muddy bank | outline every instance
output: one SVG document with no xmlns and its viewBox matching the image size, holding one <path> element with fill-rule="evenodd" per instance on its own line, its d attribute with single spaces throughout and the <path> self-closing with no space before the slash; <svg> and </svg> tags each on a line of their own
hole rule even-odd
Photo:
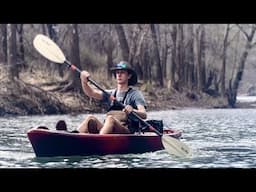
<svg viewBox="0 0 256 192">
<path fill-rule="evenodd" d="M 101 113 L 105 111 L 105 108 L 97 101 L 88 97 L 83 94 L 71 92 L 53 92 L 47 91 L 47 86 L 41 87 L 34 84 L 31 84 L 20 79 L 10 80 L 6 78 L 1 80 L 0 85 L 1 92 L 0 97 L 0 116 L 11 115 L 32 115 L 55 114 L 68 114 L 91 113 Z M 156 93 L 143 91 L 143 93 L 147 102 L 147 110 L 152 111 L 174 109 L 181 109 L 187 107 L 214 108 L 226 107 L 224 102 L 220 100 L 208 98 L 207 96 L 196 96 L 196 98 L 191 98 L 184 93 L 171 92 L 164 89 L 156 89 L 155 87 Z"/>
<path fill-rule="evenodd" d="M 42 73 L 33 73 L 29 72 L 20 73 L 20 79 L 10 79 L 3 75 L 0 78 L 0 116 L 13 115 L 28 115 L 61 114 L 99 113 L 105 113 L 105 107 L 99 102 L 84 95 L 86 94 L 74 92 L 51 91 L 60 85 L 60 79 L 46 79 L 47 74 L 42 75 Z M 170 110 L 182 109 L 187 107 L 200 108 L 227 108 L 227 100 L 216 97 L 212 97 L 206 94 L 200 94 L 184 91 L 181 93 L 173 89 L 169 90 L 165 88 L 160 88 L 156 86 L 142 84 L 138 87 L 144 94 L 147 104 L 147 111 Z M 255 104 L 245 103 L 238 103 L 236 107 L 247 108 L 255 107 Z M 1 74 L 6 74 L 5 72 L 1 71 Z"/>
</svg>

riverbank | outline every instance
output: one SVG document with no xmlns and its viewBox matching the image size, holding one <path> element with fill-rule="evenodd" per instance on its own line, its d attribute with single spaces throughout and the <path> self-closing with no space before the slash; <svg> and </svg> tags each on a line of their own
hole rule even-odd
<svg viewBox="0 0 256 192">
<path fill-rule="evenodd" d="M 7 74 L 3 67 L 1 68 L 0 85 L 1 92 L 0 97 L 0 116 L 11 115 L 27 115 L 50 114 L 68 114 L 91 113 L 103 113 L 105 110 L 101 104 L 97 101 L 88 97 L 84 94 L 75 92 L 51 91 L 58 87 L 63 80 L 57 76 L 52 74 L 42 73 L 41 71 L 31 70 L 20 73 L 19 79 L 9 80 L 6 74 Z M 181 93 L 173 89 L 169 90 L 166 88 L 159 88 L 159 86 L 140 83 L 137 88 L 142 91 L 147 102 L 147 111 L 172 110 L 176 110 L 186 108 L 227 108 L 227 101 L 220 98 L 214 98 L 206 94 L 197 94 L 185 90 Z M 249 107 L 247 108 L 255 107 L 255 102 L 247 103 L 239 102 L 236 107 L 243 108 Z M 101 85 L 106 85 L 106 80 L 100 78 L 97 82 Z"/>
</svg>

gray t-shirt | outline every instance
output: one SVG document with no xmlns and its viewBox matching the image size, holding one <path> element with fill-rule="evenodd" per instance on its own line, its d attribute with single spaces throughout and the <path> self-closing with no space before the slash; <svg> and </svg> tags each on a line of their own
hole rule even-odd
<svg viewBox="0 0 256 192">
<path fill-rule="evenodd" d="M 144 97 L 141 92 L 141 91 L 134 89 L 130 89 L 127 94 L 127 96 L 126 93 L 127 92 L 116 92 L 116 100 L 122 103 L 124 98 L 125 96 L 124 104 L 125 105 L 131 105 L 133 108 L 138 109 L 137 106 L 139 105 L 143 105 L 146 109 L 146 103 Z M 111 100 L 109 99 L 109 95 L 103 93 L 103 98 L 102 102 L 108 105 L 109 108 L 111 105 Z M 116 90 L 117 89 L 113 89 L 105 91 L 107 92 L 111 95 L 115 95 L 114 94 Z"/>
</svg>

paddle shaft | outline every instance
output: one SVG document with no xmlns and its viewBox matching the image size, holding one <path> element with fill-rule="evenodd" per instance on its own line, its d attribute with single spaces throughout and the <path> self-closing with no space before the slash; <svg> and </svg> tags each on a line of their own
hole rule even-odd
<svg viewBox="0 0 256 192">
<path fill-rule="evenodd" d="M 116 103 L 124 108 L 125 106 L 124 104 L 116 100 L 116 98 L 107 92 L 102 88 L 101 87 L 101 86 L 89 77 L 88 76 L 88 81 L 98 88 L 98 89 L 102 91 L 103 93 L 108 95 L 110 100 L 113 101 L 118 102 Z M 147 122 L 142 119 L 139 115 L 132 111 L 131 114 L 141 121 L 142 122 L 148 127 L 149 127 L 150 130 L 154 131 L 157 135 L 162 136 L 162 133 L 161 133 L 151 125 Z M 76 72 L 81 73 L 81 70 L 74 65 L 70 63 L 70 62 L 66 60 L 64 63 L 68 66 L 67 67 L 74 71 L 78 71 Z"/>
</svg>

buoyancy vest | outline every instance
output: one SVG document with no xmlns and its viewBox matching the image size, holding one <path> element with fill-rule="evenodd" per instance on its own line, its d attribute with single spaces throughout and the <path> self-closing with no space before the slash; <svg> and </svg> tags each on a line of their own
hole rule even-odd
<svg viewBox="0 0 256 192">
<path fill-rule="evenodd" d="M 121 102 L 119 101 L 118 103 L 116 100 L 112 101 L 108 110 L 108 112 L 113 111 L 120 110 L 120 112 L 123 108 L 123 106 L 119 104 L 119 102 L 123 104 L 124 104 L 127 96 L 130 90 L 131 92 L 132 88 L 129 88 L 125 94 Z M 138 120 L 135 119 L 130 116 L 132 115 L 128 115 L 127 117 L 127 121 L 124 123 L 129 126 L 128 127 L 131 133 L 133 133 L 137 130 L 134 128 L 138 127 L 138 122 L 139 124 Z M 113 94 L 113 95 L 116 99 L 117 90 L 115 90 Z"/>
<path fill-rule="evenodd" d="M 115 100 L 114 100 L 112 101 L 111 102 L 109 109 L 106 111 L 117 110 L 122 110 L 123 108 L 123 106 L 119 104 L 120 103 Z M 121 102 L 123 105 L 124 103 L 126 98 L 130 90 L 132 90 L 132 88 L 130 87 L 125 94 L 122 101 Z M 116 89 L 113 94 L 113 95 L 116 99 L 117 90 L 118 89 Z"/>
</svg>

